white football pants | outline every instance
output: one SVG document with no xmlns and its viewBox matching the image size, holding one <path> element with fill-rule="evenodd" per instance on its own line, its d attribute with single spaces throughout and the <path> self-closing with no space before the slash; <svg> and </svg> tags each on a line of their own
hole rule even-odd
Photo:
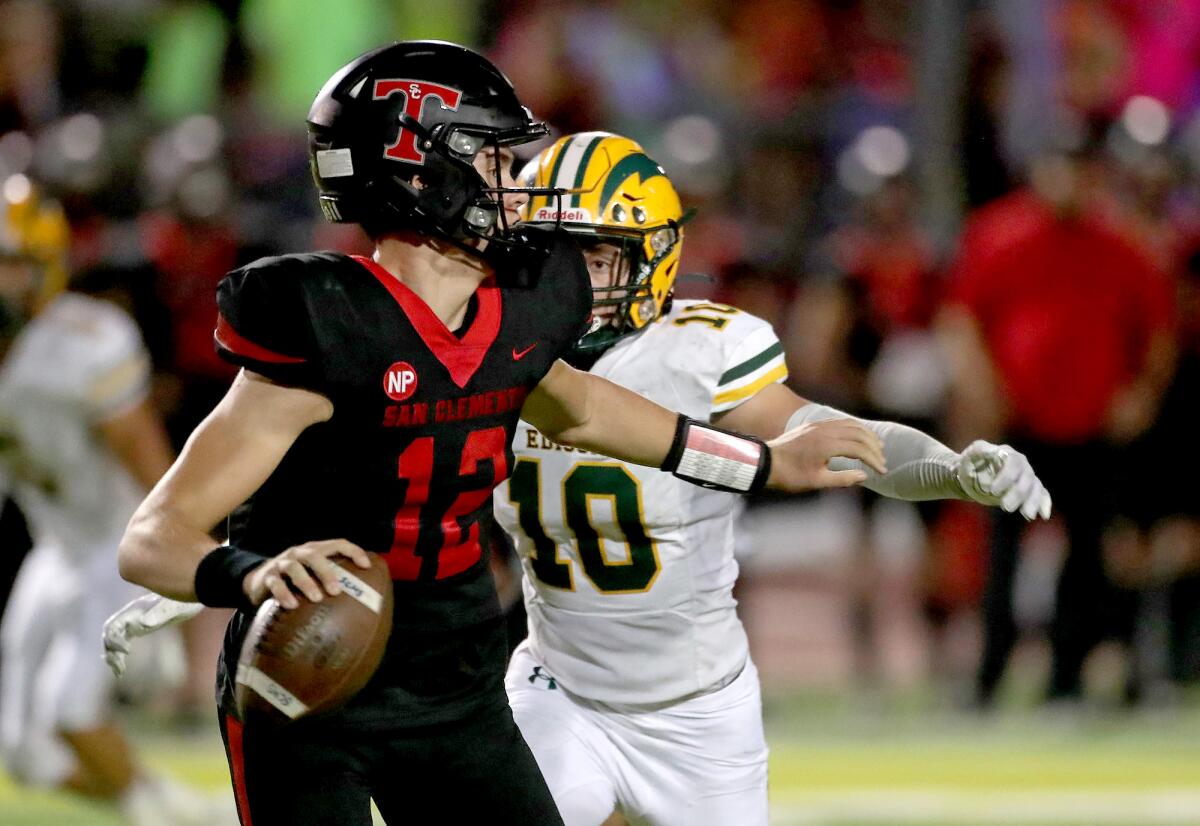
<svg viewBox="0 0 1200 826">
<path fill-rule="evenodd" d="M 537 662 L 524 644 L 514 653 L 505 681 L 514 716 L 543 773 L 567 826 L 597 826 L 618 809 L 633 826 L 766 826 L 768 819 L 767 788 L 767 749 L 763 732 L 759 678 L 754 664 L 749 660 L 739 676 L 720 690 L 671 705 L 650 708 L 590 702 L 568 692 Z"/>
</svg>

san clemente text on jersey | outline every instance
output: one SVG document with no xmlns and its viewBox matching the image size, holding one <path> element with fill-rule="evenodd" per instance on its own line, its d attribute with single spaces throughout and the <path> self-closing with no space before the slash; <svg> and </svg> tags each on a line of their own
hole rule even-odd
<svg viewBox="0 0 1200 826">
<path fill-rule="evenodd" d="M 413 427 L 428 424 L 430 420 L 430 408 L 432 403 L 432 419 L 434 423 L 447 423 L 506 413 L 520 408 L 523 404 L 528 391 L 522 387 L 491 391 L 450 399 L 445 399 L 434 402 L 417 402 L 409 404 L 390 405 L 385 408 L 382 427 Z"/>
</svg>

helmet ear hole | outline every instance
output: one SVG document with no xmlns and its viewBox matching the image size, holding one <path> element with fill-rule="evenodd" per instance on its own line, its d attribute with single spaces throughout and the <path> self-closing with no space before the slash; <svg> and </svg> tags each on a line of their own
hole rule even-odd
<svg viewBox="0 0 1200 826">
<path fill-rule="evenodd" d="M 471 135 L 459 130 L 454 130 L 449 137 L 448 144 L 451 150 L 465 159 L 472 159 L 483 148 L 484 138 L 478 135 Z"/>
</svg>

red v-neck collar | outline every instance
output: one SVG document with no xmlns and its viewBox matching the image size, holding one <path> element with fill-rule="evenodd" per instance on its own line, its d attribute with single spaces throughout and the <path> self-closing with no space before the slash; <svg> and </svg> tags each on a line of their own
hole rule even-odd
<svg viewBox="0 0 1200 826">
<path fill-rule="evenodd" d="M 433 355 L 445 366 L 455 384 L 461 388 L 465 387 L 479 367 L 498 334 L 501 318 L 501 293 L 490 277 L 476 291 L 478 302 L 477 311 L 466 334 L 460 338 L 450 331 L 427 304 L 410 288 L 373 260 L 364 256 L 352 256 L 363 266 L 389 291 Z"/>
</svg>

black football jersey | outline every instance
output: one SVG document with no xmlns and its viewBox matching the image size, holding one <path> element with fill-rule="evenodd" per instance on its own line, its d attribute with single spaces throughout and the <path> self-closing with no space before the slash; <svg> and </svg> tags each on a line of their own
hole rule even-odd
<svg viewBox="0 0 1200 826">
<path fill-rule="evenodd" d="M 483 623 L 499 614 L 494 585 L 481 548 L 481 517 L 490 513 L 492 489 L 512 470 L 511 444 L 524 398 L 584 331 L 591 311 L 590 283 L 578 249 L 563 235 L 551 239 L 552 252 L 537 273 L 498 273 L 475 292 L 463 328 L 452 333 L 414 292 L 369 259 L 333 253 L 302 254 L 263 259 L 229 274 L 218 287 L 219 322 L 214 338 L 222 357 L 280 383 L 316 391 L 333 401 L 333 417 L 304 431 L 272 475 L 228 520 L 231 543 L 269 555 L 307 541 L 342 537 L 386 558 L 395 583 L 395 618 L 389 653 L 412 635 L 439 634 Z"/>
</svg>

